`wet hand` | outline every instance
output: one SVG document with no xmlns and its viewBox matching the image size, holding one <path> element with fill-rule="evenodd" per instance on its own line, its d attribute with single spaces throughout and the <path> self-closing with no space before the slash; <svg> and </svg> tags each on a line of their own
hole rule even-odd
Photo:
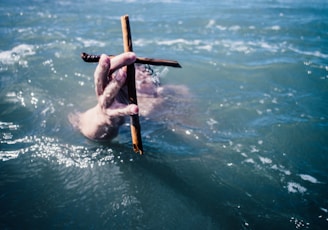
<svg viewBox="0 0 328 230">
<path fill-rule="evenodd" d="M 127 77 L 126 70 L 126 66 L 135 62 L 136 58 L 135 53 L 127 52 L 110 59 L 107 55 L 101 55 L 101 57 L 94 73 L 95 89 L 98 102 L 96 106 L 81 114 L 79 118 L 79 128 L 85 136 L 91 139 L 96 139 L 100 140 L 105 139 L 112 139 L 117 135 L 119 126 L 124 122 L 124 116 L 136 114 L 138 113 L 138 106 L 133 104 L 127 105 L 119 102 L 116 98 L 119 92 L 124 85 Z"/>
</svg>

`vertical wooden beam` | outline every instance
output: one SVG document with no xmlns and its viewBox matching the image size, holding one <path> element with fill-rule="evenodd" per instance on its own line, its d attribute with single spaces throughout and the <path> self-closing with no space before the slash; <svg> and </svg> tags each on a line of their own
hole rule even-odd
<svg viewBox="0 0 328 230">
<path fill-rule="evenodd" d="M 143 154 L 143 150 L 140 127 L 139 116 L 137 113 L 136 115 L 132 115 L 130 118 L 130 122 L 131 134 L 133 146 L 134 151 L 137 153 Z M 134 64 L 132 64 L 127 66 L 127 83 L 128 91 L 129 103 L 138 104 L 137 99 L 135 83 L 135 69 Z M 121 17 L 122 32 L 123 38 L 124 52 L 132 52 L 133 50 L 131 33 L 130 28 L 129 18 L 127 14 Z"/>
</svg>

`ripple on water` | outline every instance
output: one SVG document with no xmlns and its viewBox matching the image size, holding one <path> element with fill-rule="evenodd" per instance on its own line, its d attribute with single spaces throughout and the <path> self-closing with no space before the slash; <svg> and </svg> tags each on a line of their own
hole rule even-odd
<svg viewBox="0 0 328 230">
<path fill-rule="evenodd" d="M 29 152 L 33 158 L 42 158 L 68 167 L 72 166 L 82 168 L 92 167 L 96 165 L 100 166 L 108 164 L 115 164 L 128 162 L 132 162 L 134 159 L 134 154 L 125 154 L 115 152 L 112 148 L 94 145 L 95 146 L 87 146 L 64 143 L 60 140 L 56 138 L 44 136 L 27 136 L 17 139 L 7 138 L 3 135 L 1 138 L 1 144 L 15 146 L 16 149 L 12 150 L 0 149 L 0 160 L 5 161 L 15 159 L 21 155 Z M 21 148 L 18 146 L 24 146 Z"/>
</svg>

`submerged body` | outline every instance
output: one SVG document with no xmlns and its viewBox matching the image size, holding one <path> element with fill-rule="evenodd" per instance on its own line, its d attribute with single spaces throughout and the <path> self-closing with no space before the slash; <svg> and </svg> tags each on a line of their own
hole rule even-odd
<svg viewBox="0 0 328 230">
<path fill-rule="evenodd" d="M 102 54 L 94 74 L 95 85 L 95 89 L 98 100 L 97 105 L 90 109 L 82 113 L 70 114 L 69 119 L 72 125 L 80 130 L 83 135 L 92 140 L 110 140 L 116 137 L 120 127 L 124 122 L 125 116 L 137 114 L 144 116 L 148 116 L 164 110 L 163 105 L 165 99 L 164 95 L 180 91 L 181 94 L 187 94 L 188 90 L 182 86 L 167 86 L 163 87 L 158 85 L 154 80 L 149 70 L 142 65 L 136 65 L 136 88 L 138 100 L 138 106 L 133 104 L 128 104 L 128 100 L 127 87 L 125 83 L 126 79 L 126 66 L 135 62 L 136 58 L 135 53 L 125 53 L 112 58 Z"/>
</svg>

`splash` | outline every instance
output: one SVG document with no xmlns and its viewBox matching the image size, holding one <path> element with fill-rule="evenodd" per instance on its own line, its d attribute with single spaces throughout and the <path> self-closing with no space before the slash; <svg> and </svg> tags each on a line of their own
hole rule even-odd
<svg viewBox="0 0 328 230">
<path fill-rule="evenodd" d="M 0 52 L 0 64 L 7 65 L 13 65 L 17 63 L 18 64 L 23 67 L 28 67 L 28 62 L 25 60 L 23 59 L 27 56 L 30 56 L 35 54 L 35 47 L 32 45 L 25 44 L 21 44 L 14 47 L 10 50 Z"/>
</svg>

